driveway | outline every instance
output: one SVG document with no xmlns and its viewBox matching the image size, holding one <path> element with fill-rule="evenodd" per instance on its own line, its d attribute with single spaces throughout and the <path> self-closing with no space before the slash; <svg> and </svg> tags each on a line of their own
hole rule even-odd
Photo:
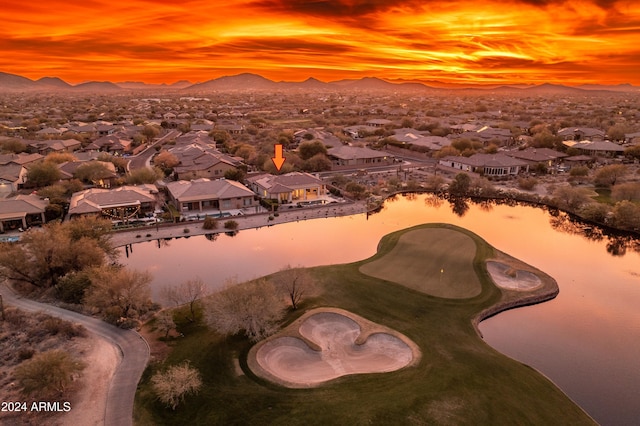
<svg viewBox="0 0 640 426">
<path fill-rule="evenodd" d="M 91 333 L 103 339 L 116 347 L 120 354 L 120 361 L 113 376 L 108 392 L 104 420 L 105 426 L 129 426 L 133 424 L 133 413 L 134 399 L 138 383 L 149 359 L 149 347 L 146 341 L 135 331 L 121 329 L 94 318 L 53 306 L 37 302 L 21 297 L 15 293 L 7 286 L 6 282 L 1 282 L 0 287 L 0 295 L 2 295 L 5 307 L 11 305 L 28 312 L 40 312 L 82 325 Z"/>
</svg>

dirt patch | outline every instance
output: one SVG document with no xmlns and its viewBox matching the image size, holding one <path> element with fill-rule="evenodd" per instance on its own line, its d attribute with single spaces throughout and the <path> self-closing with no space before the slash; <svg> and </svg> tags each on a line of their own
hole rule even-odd
<svg viewBox="0 0 640 426">
<path fill-rule="evenodd" d="M 108 392 L 112 377 L 120 361 L 120 356 L 117 349 L 111 344 L 97 337 L 90 337 L 82 360 L 88 365 L 83 372 L 83 376 L 80 381 L 80 388 L 75 398 L 71 402 L 71 410 L 60 417 L 55 424 L 60 426 L 69 425 L 80 425 L 95 426 L 104 424 L 104 417 Z"/>
<path fill-rule="evenodd" d="M 342 376 L 356 374 L 391 372 L 417 363 L 421 356 L 420 350 L 412 341 L 402 334 L 346 311 L 337 309 L 316 309 L 307 313 L 280 333 L 258 344 L 251 349 L 248 360 L 249 366 L 257 375 L 288 387 L 296 388 L 313 387 Z"/>
</svg>

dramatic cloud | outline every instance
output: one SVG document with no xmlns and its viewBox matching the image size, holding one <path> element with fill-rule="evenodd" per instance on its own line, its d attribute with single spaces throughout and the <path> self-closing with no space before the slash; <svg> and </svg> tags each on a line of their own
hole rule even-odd
<svg viewBox="0 0 640 426">
<path fill-rule="evenodd" d="M 411 0 L 228 0 L 224 2 L 189 0 L 182 2 L 151 0 L 130 2 L 107 0 L 28 2 L 5 0 L 3 4 L 3 24 L 0 28 L 0 71 L 15 73 L 33 78 L 55 75 L 74 83 L 88 80 L 142 80 L 152 82 L 171 82 L 184 78 L 199 81 L 243 71 L 252 71 L 276 80 L 303 80 L 310 76 L 325 80 L 371 76 L 392 79 L 524 83 L 558 82 L 569 83 L 640 83 L 638 45 L 640 37 L 640 4 L 632 1 L 592 0 L 427 1 Z"/>
</svg>

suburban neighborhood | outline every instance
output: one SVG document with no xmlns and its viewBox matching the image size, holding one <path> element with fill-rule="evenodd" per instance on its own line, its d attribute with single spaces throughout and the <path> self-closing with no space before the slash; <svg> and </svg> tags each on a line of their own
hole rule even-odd
<svg viewBox="0 0 640 426">
<path fill-rule="evenodd" d="M 317 308 L 317 303 L 369 303 L 368 312 L 375 313 L 398 288 L 408 285 L 414 293 L 401 299 L 411 308 L 393 308 L 399 324 L 414 324 L 411 315 L 423 315 L 425 303 L 437 310 L 435 300 L 451 298 L 464 304 L 484 291 L 473 270 L 445 264 L 471 246 L 487 244 L 451 225 L 409 231 L 398 239 L 398 253 L 386 236 L 378 243 L 378 254 L 364 263 L 314 268 L 291 266 L 292 251 L 311 252 L 333 218 L 345 218 L 336 241 L 313 254 L 314 261 L 335 252 L 353 250 L 349 228 L 380 214 L 385 226 L 405 219 L 391 215 L 395 204 L 409 203 L 415 212 L 448 205 L 452 215 L 462 219 L 473 205 L 486 212 L 497 206 L 525 206 L 550 213 L 549 227 L 602 244 L 613 257 L 640 251 L 640 98 L 637 91 L 552 89 L 411 90 L 383 81 L 354 81 L 351 86 L 298 87 L 279 90 L 254 87 L 242 76 L 225 80 L 225 90 L 205 90 L 201 86 L 162 89 L 128 88 L 82 91 L 4 90 L 0 79 L 0 277 L 7 282 L 0 289 L 4 332 L 22 347 L 8 356 L 0 381 L 11 399 L 38 393 L 26 388 L 27 367 L 42 361 L 50 369 L 55 361 L 64 367 L 64 389 L 51 386 L 50 395 L 70 395 L 76 418 L 130 425 L 135 416 L 176 419 L 202 410 L 188 405 L 203 386 L 227 390 L 215 377 L 222 370 L 242 393 L 248 386 L 235 381 L 256 375 L 283 388 L 315 387 L 346 374 L 360 374 L 358 367 L 329 364 L 327 379 L 311 367 L 303 374 L 289 371 L 299 360 L 281 363 L 275 359 L 291 350 L 291 336 L 343 330 L 354 334 L 362 324 L 382 342 L 367 365 L 367 373 L 412 368 L 424 374 L 425 339 L 415 342 L 402 333 L 336 308 Z M 504 309 L 553 299 L 559 292 L 552 277 L 503 253 L 492 264 L 492 282 L 518 288 L 497 290 L 511 297 L 474 313 L 473 324 Z M 213 249 L 175 249 L 172 260 L 139 271 L 126 265 L 139 254 L 139 244 L 152 244 L 160 260 L 177 239 L 205 236 L 207 244 L 262 229 L 306 229 L 298 247 L 279 255 L 276 249 L 297 239 L 296 231 L 224 256 Z M 229 263 L 253 271 L 262 256 L 282 263 L 280 270 L 258 270 L 266 276 L 240 283 L 224 274 Z M 74 386 L 93 379 L 102 404 L 97 413 Z M 52 338 L 14 332 L 8 324 L 28 324 L 34 330 L 42 323 Z M 587 418 L 561 391 L 554 403 L 569 408 L 566 418 Z M 424 270 L 429 270 L 433 292 L 422 302 Z M 171 284 L 156 285 L 151 270 L 164 270 Z M 185 351 L 183 364 L 166 362 L 175 347 Z M 159 390 L 174 375 L 187 379 L 177 397 L 178 384 Z M 520 365 L 514 374 L 531 384 L 533 371 Z M 214 363 L 193 355 L 215 347 Z M 409 249 L 420 251 L 418 262 L 404 261 Z M 507 214 L 494 229 L 517 222 Z M 47 311 L 77 327 L 40 314 L 47 305 Z M 488 346 L 474 335 L 475 350 L 483 351 Z M 430 252 L 430 247 L 447 247 L 443 255 Z M 115 374 L 112 382 L 96 378 L 101 374 Z M 342 355 L 361 354 L 357 344 Z M 334 341 L 320 341 L 326 352 Z M 110 394 L 110 385 L 127 390 Z M 293 324 L 280 330 L 284 317 Z M 546 395 L 552 385 L 539 385 Z M 408 274 L 418 281 L 406 284 Z"/>
</svg>

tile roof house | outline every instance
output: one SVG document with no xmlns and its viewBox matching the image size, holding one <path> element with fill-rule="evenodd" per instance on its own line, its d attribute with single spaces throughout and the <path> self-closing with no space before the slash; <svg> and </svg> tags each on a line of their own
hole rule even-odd
<svg viewBox="0 0 640 426">
<path fill-rule="evenodd" d="M 86 150 L 105 151 L 111 153 L 116 153 L 121 154 L 131 152 L 132 148 L 131 143 L 132 145 L 132 140 L 123 139 L 116 135 L 109 135 L 98 138 L 85 147 Z"/>
<path fill-rule="evenodd" d="M 568 141 L 562 143 L 576 149 L 585 155 L 600 156 L 614 156 L 623 154 L 625 149 L 621 146 L 613 142 L 607 141 L 592 141 L 585 140 L 575 143 Z"/>
<path fill-rule="evenodd" d="M 362 167 L 393 164 L 394 158 L 389 152 L 375 150 L 364 147 L 355 147 L 346 145 L 342 145 L 337 147 L 331 148 L 326 152 L 332 163 L 337 168 L 345 166 L 349 167 Z"/>
<path fill-rule="evenodd" d="M 13 198 L 0 200 L 0 234 L 10 230 L 25 229 L 33 225 L 45 223 L 45 210 L 49 202 L 35 195 L 19 195 Z"/>
<path fill-rule="evenodd" d="M 500 153 L 496 154 L 475 154 L 469 157 L 459 156 L 447 156 L 439 160 L 439 165 L 449 167 L 458 170 L 477 173 L 489 177 L 502 177 L 515 176 L 522 172 L 527 172 L 529 167 L 526 162 Z"/>
<path fill-rule="evenodd" d="M 23 166 L 27 166 L 27 165 L 43 159 L 44 157 L 43 155 L 36 153 L 26 154 L 28 153 L 21 153 L 19 154 L 0 154 L 0 165 L 15 164 Z"/>
<path fill-rule="evenodd" d="M 257 205 L 256 195 L 250 189 L 238 182 L 230 180 L 218 179 L 220 180 L 211 180 L 203 178 L 191 181 L 186 181 L 182 180 L 168 183 L 167 188 L 170 200 L 180 212 L 200 212 L 206 214 L 215 214 L 230 210 L 254 207 Z"/>
<path fill-rule="evenodd" d="M 124 186 L 114 189 L 105 189 L 93 188 L 78 192 L 72 195 L 69 207 L 69 217 L 88 215 L 99 215 L 114 220 L 118 220 L 127 221 L 136 217 L 141 217 L 155 210 L 157 202 L 156 196 L 158 192 L 157 188 L 152 185 L 142 185 L 138 186 Z"/>
<path fill-rule="evenodd" d="M 70 180 L 76 178 L 76 171 L 84 165 L 99 164 L 103 170 L 95 169 L 91 181 L 92 184 L 101 188 L 110 188 L 114 186 L 119 177 L 116 171 L 115 165 L 111 162 L 95 160 L 91 160 L 87 161 L 81 161 L 65 162 L 58 165 L 58 168 L 61 173 L 61 180 Z"/>
<path fill-rule="evenodd" d="M 412 129 L 397 129 L 393 138 L 407 145 L 412 145 L 425 147 L 431 150 L 437 151 L 446 146 L 451 145 L 451 141 L 449 138 L 424 134 Z"/>
<path fill-rule="evenodd" d="M 63 140 L 57 139 L 51 139 L 53 140 L 34 141 L 28 142 L 27 145 L 30 151 L 46 156 L 48 154 L 52 152 L 72 152 L 76 150 L 81 148 L 81 142 L 75 139 L 67 139 Z"/>
<path fill-rule="evenodd" d="M 326 194 L 326 187 L 323 181 L 316 177 L 308 173 L 298 172 L 292 172 L 281 175 L 276 175 L 264 174 L 250 177 L 247 179 L 249 187 L 262 198 L 273 199 L 283 203 L 289 203 L 299 200 L 308 200 L 317 198 Z"/>
<path fill-rule="evenodd" d="M 505 155 L 522 160 L 530 165 L 543 164 L 549 167 L 555 164 L 561 159 L 567 157 L 567 154 L 548 148 L 528 148 L 523 150 L 508 151 L 504 152 Z"/>
<path fill-rule="evenodd" d="M 599 129 L 584 127 L 569 127 L 558 130 L 557 135 L 564 140 L 569 140 L 580 141 L 584 140 L 599 141 L 603 141 L 605 138 L 605 132 Z"/>
<path fill-rule="evenodd" d="M 23 184 L 27 181 L 27 176 L 28 172 L 26 168 L 19 164 L 11 163 L 9 164 L 0 165 L 0 198 L 5 197 L 21 188 Z"/>
</svg>

